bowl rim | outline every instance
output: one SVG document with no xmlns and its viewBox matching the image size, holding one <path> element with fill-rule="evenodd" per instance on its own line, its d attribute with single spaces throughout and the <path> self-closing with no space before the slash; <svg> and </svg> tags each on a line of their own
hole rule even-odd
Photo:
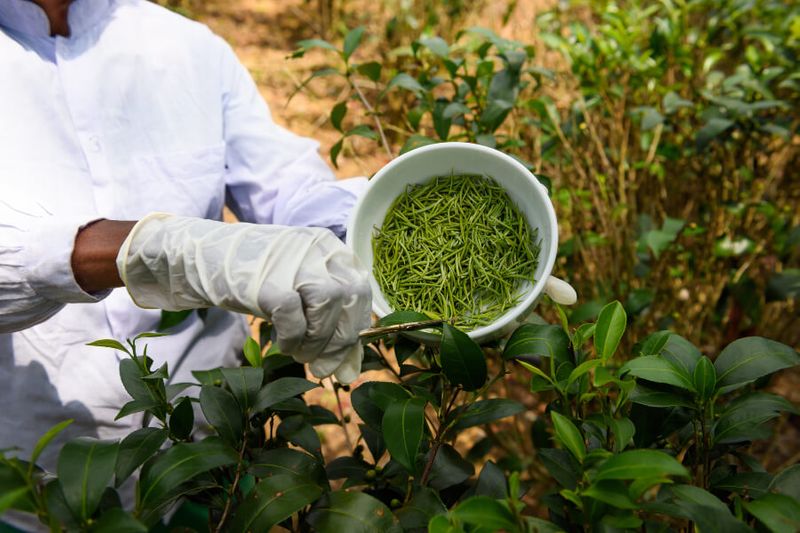
<svg viewBox="0 0 800 533">
<path fill-rule="evenodd" d="M 546 188 L 531 171 L 515 158 L 499 150 L 474 143 L 460 142 L 441 142 L 420 147 L 400 155 L 382 167 L 369 179 L 367 187 L 354 204 L 347 224 L 346 243 L 355 254 L 356 244 L 353 236 L 363 208 L 374 185 L 395 168 L 409 160 L 428 152 L 446 149 L 464 150 L 481 153 L 489 157 L 502 159 L 527 177 L 536 192 L 542 199 L 550 226 L 549 235 L 543 235 L 543 228 L 539 227 L 539 237 L 550 242 L 547 256 L 539 259 L 544 261 L 541 277 L 535 281 L 531 289 L 524 298 L 495 321 L 467 332 L 468 336 L 474 340 L 494 338 L 503 332 L 524 314 L 532 310 L 536 302 L 544 291 L 546 282 L 552 271 L 556 259 L 558 244 L 558 228 L 556 214 Z M 387 314 L 377 307 L 376 299 L 372 300 L 372 310 L 380 319 Z M 369 274 L 371 281 L 375 281 L 371 268 Z"/>
</svg>

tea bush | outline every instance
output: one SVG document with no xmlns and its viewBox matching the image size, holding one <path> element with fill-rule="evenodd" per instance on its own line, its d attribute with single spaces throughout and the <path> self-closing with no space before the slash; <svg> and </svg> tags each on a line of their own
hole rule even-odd
<svg viewBox="0 0 800 533">
<path fill-rule="evenodd" d="M 264 345 L 271 329 L 266 325 L 261 343 L 250 338 L 244 347 L 247 366 L 194 372 L 197 383 L 171 383 L 166 365 L 156 369 L 142 344 L 152 333 L 122 343 L 109 338 L 91 344 L 127 353 L 120 365 L 120 379 L 133 399 L 121 408 L 119 418 L 144 411 L 145 425 L 118 442 L 84 437 L 71 440 L 61 450 L 55 477 L 34 466 L 39 453 L 69 422 L 58 425 L 44 436 L 30 458 L 0 455 L 0 511 L 15 509 L 36 514 L 51 530 L 148 531 L 182 498 L 207 507 L 208 523 L 196 528 L 217 531 L 266 531 L 277 524 L 291 531 L 593 531 L 642 530 L 752 531 L 757 527 L 782 532 L 800 528 L 800 465 L 769 474 L 746 450 L 752 440 L 770 438 L 770 421 L 798 410 L 784 398 L 759 390 L 770 373 L 800 364 L 798 354 L 788 346 L 759 337 L 742 338 L 728 345 L 713 361 L 682 337 L 664 330 L 650 335 L 627 354 L 619 350 L 627 319 L 623 306 L 616 301 L 603 307 L 596 321 L 572 328 L 565 324 L 528 323 L 519 327 L 507 341 L 480 348 L 464 332 L 444 323 L 440 346 L 421 345 L 394 334 L 373 339 L 365 348 L 365 369 L 384 369 L 392 381 L 367 381 L 352 389 L 336 384 L 336 395 L 347 394 L 360 421 L 359 432 L 347 454 L 331 460 L 322 457 L 319 426 L 345 426 L 348 416 L 306 403 L 302 394 L 321 385 L 306 379 L 302 365 Z M 529 390 L 547 405 L 546 414 L 526 407 L 531 398 L 496 397 L 501 385 L 508 381 L 529 382 Z M 117 489 L 133 476 L 136 480 L 135 507 L 123 510 Z M 459 435 L 481 426 L 487 434 L 466 451 L 458 447 Z M 385 316 L 382 326 L 428 319 L 412 311 Z M 535 490 L 548 511 L 547 520 L 535 516 L 525 494 Z M 508 418 L 534 420 L 523 431 Z M 519 453 L 515 446 L 530 449 L 531 455 Z"/>
<path fill-rule="evenodd" d="M 800 277 L 800 186 L 800 158 L 796 141 L 800 120 L 800 88 L 797 76 L 800 50 L 800 9 L 795 3 L 764 1 L 615 2 L 597 0 L 565 4 L 536 18 L 539 30 L 525 43 L 502 38 L 486 27 L 439 32 L 454 38 L 445 41 L 430 24 L 421 35 L 409 34 L 393 48 L 375 41 L 363 47 L 364 29 L 360 27 L 346 33 L 343 48 L 321 40 L 300 41 L 295 57 L 320 46 L 330 53 L 305 83 L 321 77 L 334 86 L 344 80 L 345 96 L 331 111 L 329 123 L 343 134 L 330 152 L 333 162 L 359 148 L 349 141 L 359 136 L 379 141 L 388 157 L 436 141 L 468 141 L 498 148 L 524 161 L 551 189 L 561 228 L 560 264 L 585 300 L 570 319 L 575 323 L 595 316 L 604 300 L 620 296 L 639 334 L 654 328 L 679 327 L 686 336 L 713 350 L 745 334 L 761 333 L 796 346 L 800 341 L 800 317 L 797 300 Z M 546 50 L 561 57 L 546 69 L 536 63 Z"/>
</svg>

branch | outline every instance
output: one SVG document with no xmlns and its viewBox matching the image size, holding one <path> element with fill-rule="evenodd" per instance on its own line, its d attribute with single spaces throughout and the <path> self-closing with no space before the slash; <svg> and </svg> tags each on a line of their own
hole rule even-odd
<svg viewBox="0 0 800 533">
<path fill-rule="evenodd" d="M 393 152 L 389 144 L 380 120 L 377 113 L 372 105 L 368 101 L 361 90 L 348 74 L 347 79 L 349 84 L 353 89 L 368 112 L 368 113 L 372 115 L 381 139 L 381 142 L 386 152 L 390 159 L 394 158 Z"/>
<path fill-rule="evenodd" d="M 242 445 L 239 454 L 239 458 L 234 479 L 228 491 L 228 497 L 221 517 L 213 533 L 220 533 L 230 511 L 233 499 L 233 495 L 237 488 L 241 477 L 243 458 L 247 442 L 246 435 L 244 435 Z"/>
</svg>

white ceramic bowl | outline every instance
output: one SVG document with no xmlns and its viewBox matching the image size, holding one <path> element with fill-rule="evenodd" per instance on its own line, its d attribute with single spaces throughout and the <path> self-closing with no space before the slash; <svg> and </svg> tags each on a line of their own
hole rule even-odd
<svg viewBox="0 0 800 533">
<path fill-rule="evenodd" d="M 533 284 L 521 288 L 525 295 L 518 304 L 492 323 L 470 331 L 469 336 L 478 343 L 500 337 L 515 328 L 534 308 L 541 296 L 553 267 L 557 250 L 558 236 L 556 216 L 545 187 L 517 160 L 497 150 L 471 143 L 447 142 L 421 147 L 398 157 L 379 170 L 372 178 L 367 189 L 355 206 L 348 225 L 347 242 L 372 274 L 373 266 L 372 238 L 375 228 L 380 228 L 387 212 L 397 197 L 404 192 L 409 184 L 421 184 L 434 177 L 451 174 L 481 174 L 489 176 L 501 185 L 526 218 L 532 228 L 538 228 L 541 250 Z M 370 280 L 373 296 L 373 311 L 379 318 L 393 312 L 371 273 Z M 415 332 L 410 335 L 422 340 L 435 340 L 431 333 Z"/>
</svg>

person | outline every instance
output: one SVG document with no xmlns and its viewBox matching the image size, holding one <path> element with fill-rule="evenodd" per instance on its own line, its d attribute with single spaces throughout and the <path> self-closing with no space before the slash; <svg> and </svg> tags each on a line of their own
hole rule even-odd
<svg viewBox="0 0 800 533">
<path fill-rule="evenodd" d="M 317 153 L 318 144 L 277 126 L 251 77 L 229 46 L 208 28 L 144 0 L 3 0 L 0 4 L 0 390 L 0 449 L 19 447 L 19 456 L 27 457 L 39 437 L 59 421 L 75 420 L 40 457 L 39 464 L 53 471 L 60 443 L 79 434 L 116 440 L 143 423 L 140 414 L 114 420 L 119 408 L 130 399 L 119 380 L 118 363 L 125 355 L 85 345 L 100 338 L 126 339 L 158 327 L 161 310 L 209 308 L 203 319 L 194 312 L 168 336 L 146 340 L 156 368 L 166 362 L 174 382 L 193 381 L 190 371 L 234 364 L 249 331 L 244 312 L 271 319 L 280 349 L 309 365 L 312 375 L 350 382 L 358 375 L 363 352 L 356 333 L 369 325 L 370 294 L 366 272 L 342 241 L 348 214 L 367 182 L 363 177 L 338 181 Z M 241 223 L 222 223 L 223 206 L 228 206 Z"/>
</svg>

